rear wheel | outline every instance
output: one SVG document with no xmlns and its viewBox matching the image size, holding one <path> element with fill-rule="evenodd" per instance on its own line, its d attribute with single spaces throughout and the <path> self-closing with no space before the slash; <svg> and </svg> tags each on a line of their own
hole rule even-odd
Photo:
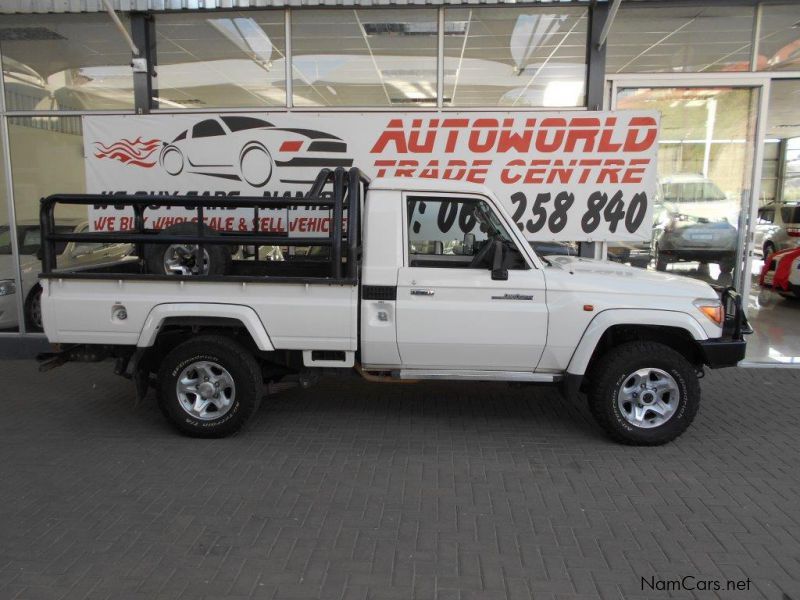
<svg viewBox="0 0 800 600">
<path fill-rule="evenodd" d="M 41 306 L 41 302 L 42 288 L 37 283 L 28 295 L 25 302 L 25 313 L 26 327 L 29 332 L 39 332 L 43 331 L 43 324 Z"/>
<path fill-rule="evenodd" d="M 719 262 L 719 269 L 722 274 L 730 274 L 733 270 L 735 266 L 735 258 L 730 258 L 724 259 Z"/>
<path fill-rule="evenodd" d="M 238 432 L 256 411 L 263 394 L 263 382 L 258 363 L 249 351 L 240 344 L 224 336 L 206 335 L 193 338 L 177 346 L 163 359 L 158 377 L 159 403 L 163 413 L 178 430 L 193 437 L 224 437 Z"/>
<path fill-rule="evenodd" d="M 659 249 L 656 245 L 654 255 L 655 253 L 655 258 L 656 270 L 661 271 L 666 271 L 668 262 L 663 256 Z"/>
<path fill-rule="evenodd" d="M 612 439 L 625 444 L 650 446 L 664 444 L 680 436 L 692 422 L 699 408 L 700 388 L 694 368 L 684 357 L 666 345 L 655 342 L 629 342 L 613 348 L 596 363 L 590 375 L 591 389 L 589 396 L 589 406 L 598 423 Z"/>
</svg>

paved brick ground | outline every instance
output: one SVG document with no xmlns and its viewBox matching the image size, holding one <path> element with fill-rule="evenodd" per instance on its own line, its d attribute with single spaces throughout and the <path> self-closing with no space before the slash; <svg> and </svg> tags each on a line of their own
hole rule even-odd
<svg viewBox="0 0 800 600">
<path fill-rule="evenodd" d="M 800 599 L 800 451 L 798 445 L 800 370 L 735 370 L 712 374 L 704 380 L 704 403 L 695 426 L 676 443 L 657 449 L 624 448 L 605 441 L 580 402 L 566 402 L 548 389 L 510 388 L 503 385 L 372 385 L 357 380 L 327 381 L 312 390 L 286 392 L 267 401 L 249 431 L 228 440 L 200 441 L 178 436 L 164 423 L 152 400 L 134 408 L 132 386 L 111 374 L 109 365 L 71 365 L 40 375 L 29 362 L 1 362 L 0 383 L 5 391 L 0 407 L 0 599 L 128 599 L 359 598 L 363 599 L 626 598 L 693 597 L 641 589 L 641 577 L 668 579 L 687 575 L 718 580 L 752 578 L 749 592 L 695 592 L 694 597 Z"/>
</svg>

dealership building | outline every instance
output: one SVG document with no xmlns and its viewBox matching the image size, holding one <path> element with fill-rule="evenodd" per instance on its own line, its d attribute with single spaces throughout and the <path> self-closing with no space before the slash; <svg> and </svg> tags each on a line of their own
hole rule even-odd
<svg viewBox="0 0 800 600">
<path fill-rule="evenodd" d="M 507 206 L 539 252 L 582 254 L 738 288 L 743 293 L 754 332 L 749 338 L 747 363 L 772 366 L 800 364 L 800 300 L 759 283 L 765 255 L 800 245 L 800 3 L 792 1 L 719 0 L 505 1 L 458 1 L 214 0 L 6 0 L 0 4 L 0 265 L 0 355 L 30 355 L 45 346 L 37 297 L 40 248 L 39 199 L 55 193 L 97 193 L 87 161 L 103 154 L 120 170 L 148 160 L 163 147 L 158 132 L 178 147 L 182 136 L 217 149 L 221 140 L 257 122 L 288 121 L 299 139 L 282 142 L 281 152 L 305 148 L 330 151 L 329 166 L 337 166 L 337 136 L 327 134 L 326 123 L 347 123 L 353 139 L 380 119 L 405 118 L 435 127 L 462 117 L 468 123 L 539 118 L 557 112 L 567 120 L 594 111 L 632 110 L 661 116 L 657 150 L 657 182 L 651 216 L 638 239 L 617 239 L 612 235 L 559 238 L 554 232 L 533 230 L 530 207 Z M 123 244 L 62 246 L 62 260 L 72 265 L 93 264 L 125 255 Z M 83 206 L 60 216 L 58 226 L 66 230 L 98 227 Z M 112 130 L 104 144 L 113 138 L 118 123 L 120 147 L 98 146 L 88 131 Z M 148 184 L 148 169 L 141 170 L 141 189 L 164 193 L 176 190 Z M 151 134 L 134 136 L 130 123 L 146 123 Z M 208 172 L 222 188 L 231 174 Z M 173 169 L 163 151 L 158 168 Z M 301 155 L 295 164 L 313 164 Z M 403 158 L 414 160 L 413 148 Z"/>
</svg>

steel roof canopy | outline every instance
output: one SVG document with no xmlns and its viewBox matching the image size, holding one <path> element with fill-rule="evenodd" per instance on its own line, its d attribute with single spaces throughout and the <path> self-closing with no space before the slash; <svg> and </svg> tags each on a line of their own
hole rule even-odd
<svg viewBox="0 0 800 600">
<path fill-rule="evenodd" d="M 154 11 L 231 10 L 259 8 L 306 7 L 324 6 L 341 7 L 391 7 L 427 5 L 427 6 L 475 4 L 495 5 L 500 4 L 560 4 L 588 4 L 588 0 L 528 0 L 522 3 L 515 0 L 471 0 L 467 2 L 460 0 L 110 0 L 114 9 L 120 11 Z M 49 13 L 88 13 L 105 12 L 104 0 L 1 0 L 0 5 L 0 13 L 18 13 L 22 14 Z"/>
</svg>

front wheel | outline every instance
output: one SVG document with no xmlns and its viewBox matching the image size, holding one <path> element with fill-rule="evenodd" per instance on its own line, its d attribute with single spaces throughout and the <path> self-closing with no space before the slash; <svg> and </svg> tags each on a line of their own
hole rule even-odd
<svg viewBox="0 0 800 600">
<path fill-rule="evenodd" d="M 227 436 L 238 432 L 256 411 L 263 394 L 263 381 L 258 364 L 250 352 L 237 342 L 226 337 L 215 335 L 203 335 L 190 339 L 174 348 L 163 360 L 158 376 L 159 404 L 163 413 L 179 431 L 193 437 L 214 438 Z"/>
<path fill-rule="evenodd" d="M 656 342 L 630 342 L 613 348 L 593 367 L 590 379 L 589 406 L 598 423 L 612 439 L 625 444 L 651 446 L 664 444 L 680 436 L 690 425 L 699 409 L 700 389 L 695 369 L 683 356 L 667 346 Z"/>
<path fill-rule="evenodd" d="M 239 159 L 240 175 L 242 180 L 254 187 L 262 187 L 270 180 L 272 173 L 272 168 L 273 164 L 271 155 L 265 146 L 258 142 L 251 141 L 241 149 Z"/>
</svg>

